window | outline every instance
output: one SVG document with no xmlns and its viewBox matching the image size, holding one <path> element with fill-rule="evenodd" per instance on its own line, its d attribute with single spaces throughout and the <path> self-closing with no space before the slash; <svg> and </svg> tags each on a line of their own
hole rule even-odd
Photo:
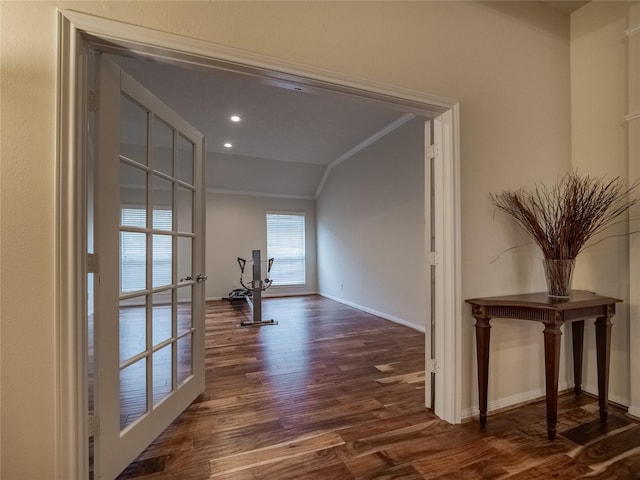
<svg viewBox="0 0 640 480">
<path fill-rule="evenodd" d="M 270 277 L 273 281 L 273 285 L 300 285 L 305 284 L 305 214 L 273 213 L 267 213 L 267 257 L 275 259 L 271 270 Z"/>
<path fill-rule="evenodd" d="M 122 293 L 146 289 L 147 236 L 145 233 L 121 231 L 121 241 L 120 270 L 121 280 L 120 289 Z M 153 260 L 152 283 L 154 287 L 172 284 L 172 237 L 168 235 L 157 235 L 153 234 Z M 121 208 L 121 225 L 131 227 L 146 228 L 146 210 L 138 208 Z M 155 209 L 152 213 L 153 229 L 172 231 L 172 210 Z"/>
</svg>

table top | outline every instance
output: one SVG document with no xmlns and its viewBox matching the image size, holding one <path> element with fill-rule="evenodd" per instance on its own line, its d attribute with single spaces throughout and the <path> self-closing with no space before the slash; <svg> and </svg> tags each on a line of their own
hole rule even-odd
<svg viewBox="0 0 640 480">
<path fill-rule="evenodd" d="M 559 311 L 594 306 L 604 305 L 622 302 L 620 299 L 598 295 L 592 292 L 581 290 L 572 290 L 569 298 L 550 297 L 547 292 L 490 297 L 484 297 L 472 299 L 467 299 L 466 302 L 475 305 L 487 306 L 494 305 L 503 305 L 527 307 L 542 308 Z"/>
</svg>

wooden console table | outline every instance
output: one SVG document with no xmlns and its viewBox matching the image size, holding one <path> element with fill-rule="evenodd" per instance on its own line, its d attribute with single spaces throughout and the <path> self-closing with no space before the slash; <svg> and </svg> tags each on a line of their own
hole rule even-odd
<svg viewBox="0 0 640 480">
<path fill-rule="evenodd" d="M 536 321 L 543 323 L 546 386 L 547 431 L 549 439 L 554 440 L 556 433 L 559 365 L 561 336 L 560 328 L 564 323 L 571 322 L 573 341 L 574 389 L 576 394 L 581 394 L 584 320 L 595 317 L 599 407 L 601 421 L 606 421 L 608 412 L 608 385 L 612 318 L 615 313 L 615 303 L 623 301 L 618 299 L 600 296 L 590 292 L 574 290 L 569 298 L 557 298 L 549 297 L 546 292 L 540 293 L 470 299 L 466 301 L 472 305 L 472 314 L 476 320 L 475 326 L 476 334 L 480 415 L 480 425 L 485 427 L 487 419 L 487 400 L 488 374 L 491 319 L 496 318 Z"/>
</svg>

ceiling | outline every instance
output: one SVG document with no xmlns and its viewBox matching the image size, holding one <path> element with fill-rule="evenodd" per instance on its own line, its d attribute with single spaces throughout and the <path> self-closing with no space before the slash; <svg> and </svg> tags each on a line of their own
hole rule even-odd
<svg viewBox="0 0 640 480">
<path fill-rule="evenodd" d="M 259 194 L 313 199 L 325 173 L 332 163 L 342 161 L 352 152 L 385 129 L 393 128 L 394 122 L 401 123 L 407 112 L 380 103 L 341 94 L 312 89 L 280 81 L 215 69 L 192 70 L 145 59 L 113 57 L 127 72 L 205 135 L 207 150 L 207 189 L 215 191 Z M 241 116 L 241 121 L 235 123 L 229 119 L 233 115 Z M 232 144 L 231 149 L 224 146 L 227 142 Z"/>
</svg>

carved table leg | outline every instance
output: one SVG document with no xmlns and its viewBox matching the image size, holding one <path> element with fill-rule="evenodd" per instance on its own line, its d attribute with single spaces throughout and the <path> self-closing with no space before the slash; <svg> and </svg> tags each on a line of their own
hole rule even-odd
<svg viewBox="0 0 640 480">
<path fill-rule="evenodd" d="M 610 355 L 611 329 L 613 312 L 608 312 L 608 317 L 598 317 L 595 322 L 596 330 L 597 369 L 598 375 L 598 390 L 600 413 L 600 418 L 603 422 L 607 420 L 608 414 L 608 386 Z M 613 304 L 608 307 L 614 307 Z"/>
<path fill-rule="evenodd" d="M 546 392 L 547 424 L 547 428 L 548 438 L 551 440 L 555 439 L 556 432 L 557 414 L 558 390 L 559 364 L 561 341 L 561 337 L 562 333 L 560 329 L 561 324 L 545 323 L 544 336 L 545 362 Z"/>
<path fill-rule="evenodd" d="M 476 332 L 477 360 L 478 378 L 480 420 L 480 424 L 483 428 L 486 425 L 487 417 L 488 372 L 490 340 L 490 318 L 476 317 L 476 322 L 475 326 Z"/>
<path fill-rule="evenodd" d="M 584 321 L 580 320 L 571 323 L 573 346 L 574 385 L 574 391 L 576 395 L 581 395 L 582 372 L 583 352 L 584 325 Z"/>
</svg>

